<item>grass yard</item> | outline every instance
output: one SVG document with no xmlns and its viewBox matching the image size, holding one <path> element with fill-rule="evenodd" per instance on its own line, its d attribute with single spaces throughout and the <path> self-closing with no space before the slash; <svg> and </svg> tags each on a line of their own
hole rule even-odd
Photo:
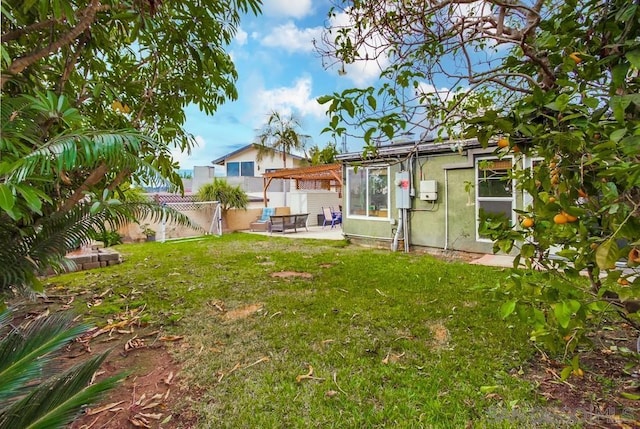
<svg viewBox="0 0 640 429">
<path fill-rule="evenodd" d="M 427 256 L 357 248 L 341 242 L 298 240 L 233 233 L 224 237 L 177 243 L 150 243 L 117 247 L 127 260 L 119 266 L 58 276 L 49 280 L 49 294 L 78 295 L 72 304 L 85 320 L 102 327 L 117 315 L 138 308 L 148 328 L 183 337 L 167 344 L 180 369 L 176 390 L 180 392 L 170 412 L 190 416 L 190 424 L 205 428 L 256 428 L 289 427 L 356 428 L 397 427 L 401 428 L 558 427 L 559 423 L 536 393 L 536 386 L 521 377 L 535 351 L 528 341 L 528 327 L 506 323 L 497 316 L 497 304 L 491 302 L 481 288 L 496 284 L 503 274 L 500 269 L 459 263 L 449 263 Z M 180 427 L 188 424 L 175 419 L 151 427 Z"/>
</svg>

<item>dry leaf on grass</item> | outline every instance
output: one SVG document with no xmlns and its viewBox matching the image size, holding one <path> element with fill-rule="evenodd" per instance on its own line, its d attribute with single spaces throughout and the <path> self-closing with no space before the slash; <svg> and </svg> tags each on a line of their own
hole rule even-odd
<svg viewBox="0 0 640 429">
<path fill-rule="evenodd" d="M 134 336 L 133 338 L 128 341 L 127 342 L 124 347 L 124 350 L 127 351 L 141 348 L 146 347 L 146 345 L 144 339 L 137 338 L 137 336 Z"/>
<path fill-rule="evenodd" d="M 88 409 L 86 413 L 89 416 L 101 413 L 105 411 L 110 411 L 117 406 L 121 404 L 126 401 L 121 401 L 117 402 L 114 402 L 95 409 Z"/>
<path fill-rule="evenodd" d="M 158 339 L 161 341 L 176 341 L 181 340 L 185 337 L 184 336 L 174 335 L 164 335 L 166 336 L 162 336 Z"/>
<path fill-rule="evenodd" d="M 296 377 L 296 382 L 299 383 L 303 380 L 317 380 L 321 381 L 325 379 L 323 378 L 313 376 L 314 370 L 312 366 L 308 364 L 308 372 L 307 374 L 299 375 Z"/>
</svg>

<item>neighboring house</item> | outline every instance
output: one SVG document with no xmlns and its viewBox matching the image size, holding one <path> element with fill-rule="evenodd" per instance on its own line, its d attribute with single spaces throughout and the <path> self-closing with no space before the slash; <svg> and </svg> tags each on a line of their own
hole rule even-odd
<svg viewBox="0 0 640 429">
<path fill-rule="evenodd" d="M 226 179 L 229 184 L 241 187 L 250 197 L 263 199 L 263 174 L 276 171 L 285 168 L 282 157 L 282 152 L 274 149 L 271 154 L 265 154 L 258 162 L 258 150 L 260 145 L 255 142 L 238 149 L 212 161 L 212 164 L 226 167 Z M 273 207 L 287 206 L 286 195 L 290 190 L 290 182 L 285 180 L 277 180 L 272 183 L 268 190 L 269 205 Z M 306 159 L 297 155 L 287 154 L 287 168 L 295 168 L 307 165 Z"/>
<path fill-rule="evenodd" d="M 512 219 L 514 225 L 517 221 L 515 210 L 528 202 L 521 192 L 516 191 L 515 183 L 507 178 L 510 170 L 516 165 L 531 167 L 532 159 L 509 156 L 498 159 L 494 147 L 483 148 L 476 140 L 462 140 L 442 143 L 426 142 L 401 143 L 378 147 L 378 156 L 363 158 L 361 153 L 340 154 L 336 158 L 342 162 L 345 181 L 343 216 L 343 230 L 346 238 L 356 241 L 401 248 L 406 243 L 402 240 L 404 228 L 409 230 L 407 248 L 416 246 L 434 249 L 484 253 L 492 253 L 492 241 L 478 234 L 478 210 L 503 213 Z"/>
<path fill-rule="evenodd" d="M 212 164 L 226 166 L 226 177 L 261 177 L 264 173 L 276 171 L 285 168 L 282 157 L 282 152 L 274 149 L 271 154 L 265 154 L 259 162 L 258 159 L 258 150 L 260 145 L 253 143 L 242 147 L 219 158 L 212 161 Z M 287 163 L 286 168 L 296 168 L 307 164 L 305 158 L 287 153 Z"/>
</svg>

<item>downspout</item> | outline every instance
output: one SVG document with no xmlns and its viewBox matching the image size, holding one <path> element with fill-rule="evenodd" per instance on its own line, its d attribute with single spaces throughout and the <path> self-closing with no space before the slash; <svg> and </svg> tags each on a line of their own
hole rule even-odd
<svg viewBox="0 0 640 429">
<path fill-rule="evenodd" d="M 444 222 L 445 224 L 445 228 L 444 251 L 448 250 L 449 225 L 448 224 L 448 169 L 444 169 L 444 214 L 445 218 Z"/>
<path fill-rule="evenodd" d="M 397 251 L 399 238 L 401 233 L 403 233 L 403 209 L 399 209 L 398 212 L 399 219 L 398 220 L 398 227 L 394 235 L 391 247 L 391 251 L 396 252 Z"/>
</svg>

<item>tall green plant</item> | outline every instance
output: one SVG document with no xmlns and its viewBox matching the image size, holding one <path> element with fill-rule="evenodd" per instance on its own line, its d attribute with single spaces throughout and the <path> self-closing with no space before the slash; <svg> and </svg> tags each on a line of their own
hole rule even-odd
<svg viewBox="0 0 640 429">
<path fill-rule="evenodd" d="M 208 183 L 204 185 L 198 190 L 197 199 L 200 201 L 217 201 L 220 203 L 223 213 L 225 213 L 232 208 L 246 209 L 249 201 L 246 192 L 239 186 L 231 186 L 226 180 L 219 178 L 214 178 L 213 182 Z"/>
<path fill-rule="evenodd" d="M 58 371 L 52 362 L 63 347 L 75 338 L 87 332 L 88 327 L 84 325 L 74 325 L 70 316 L 60 313 L 42 318 L 28 324 L 23 329 L 11 326 L 11 313 L 7 309 L 0 314 L 0 396 L 0 429 L 29 428 L 62 428 L 76 417 L 83 407 L 97 401 L 104 392 L 114 387 L 124 377 L 120 374 L 94 384 L 90 384 L 94 374 L 106 357 L 108 352 L 97 355 L 63 372 Z"/>
</svg>

